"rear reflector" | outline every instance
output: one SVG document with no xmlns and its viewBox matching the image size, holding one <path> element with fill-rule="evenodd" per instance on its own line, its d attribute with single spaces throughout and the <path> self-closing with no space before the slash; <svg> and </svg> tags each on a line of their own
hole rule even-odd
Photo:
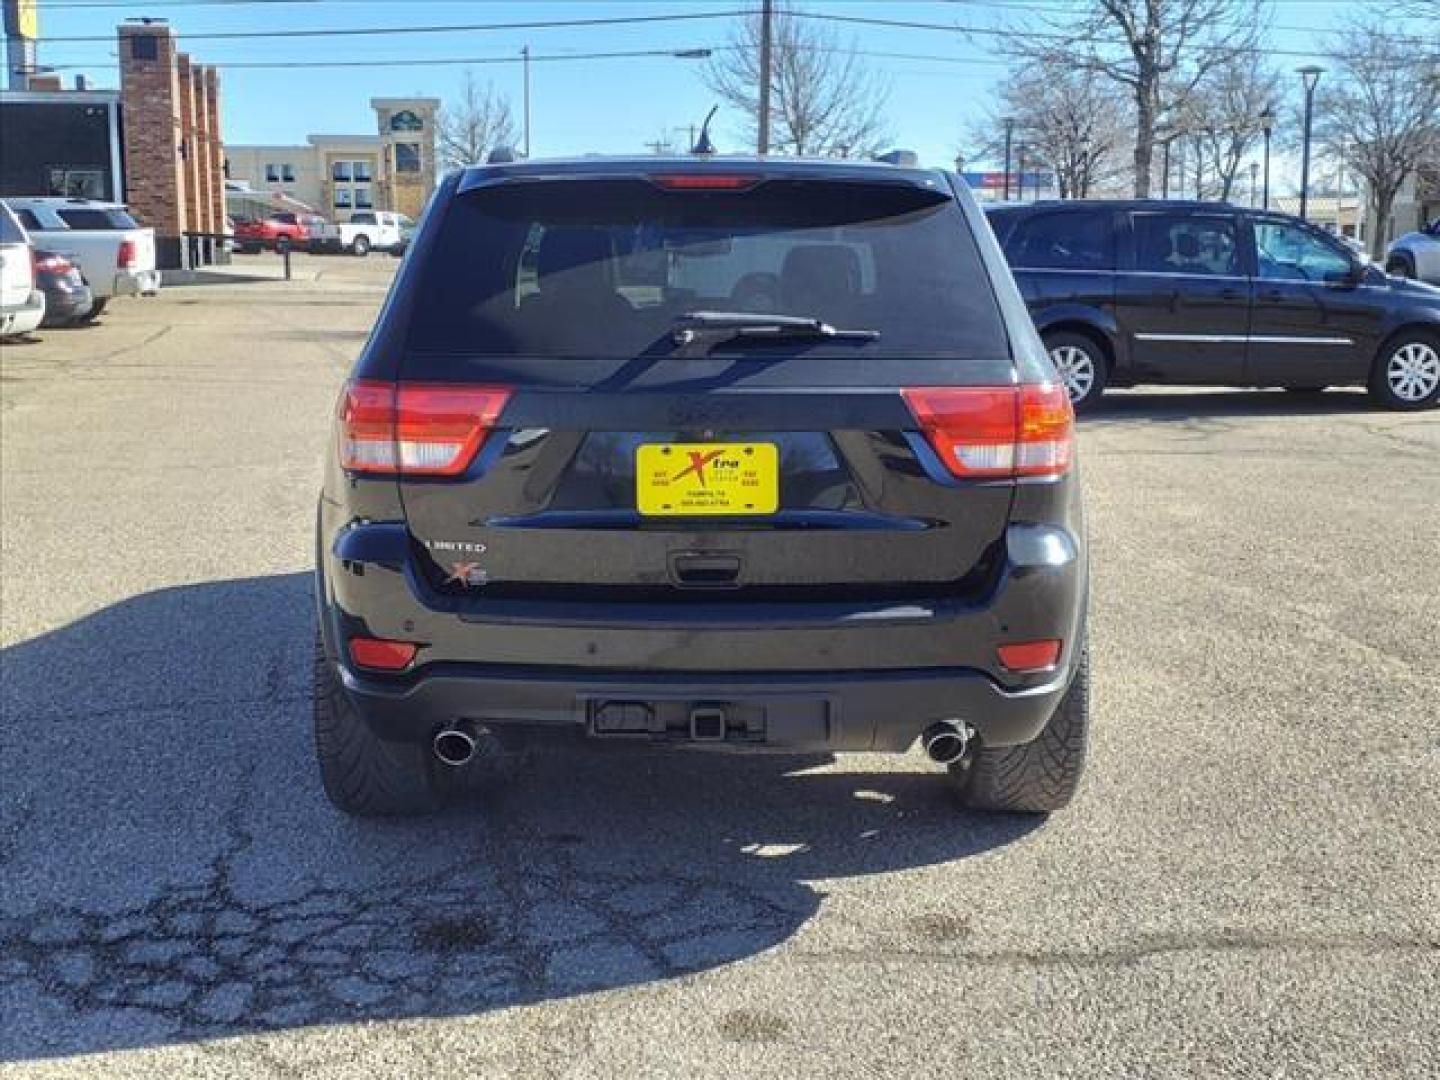
<svg viewBox="0 0 1440 1080">
<path fill-rule="evenodd" d="M 951 473 L 960 478 L 988 479 L 1027 476 L 1061 476 L 1069 470 L 1073 459 L 1073 411 L 1063 385 L 1046 383 L 1003 387 L 947 387 L 907 389 L 901 392 L 929 442 Z"/>
<path fill-rule="evenodd" d="M 352 639 L 349 644 L 350 656 L 355 666 L 384 671 L 402 671 L 411 664 L 419 648 L 415 643 L 361 637 Z"/>
<path fill-rule="evenodd" d="M 365 473 L 450 476 L 462 474 L 470 465 L 511 395 L 506 387 L 386 382 L 356 380 L 348 384 L 341 399 L 339 412 L 340 460 L 344 469 Z"/>
<path fill-rule="evenodd" d="M 669 190 L 708 191 L 736 191 L 747 190 L 758 185 L 762 178 L 757 175 L 705 173 L 693 174 L 656 174 L 650 178 L 656 185 Z"/>
<path fill-rule="evenodd" d="M 1055 667 L 1058 662 L 1063 642 L 1057 638 L 1013 643 L 997 646 L 998 658 L 1002 666 L 1012 672 L 1022 673 L 1046 671 Z"/>
<path fill-rule="evenodd" d="M 118 246 L 116 267 L 120 269 L 134 269 L 138 262 L 138 244 L 133 240 L 125 239 Z"/>
</svg>

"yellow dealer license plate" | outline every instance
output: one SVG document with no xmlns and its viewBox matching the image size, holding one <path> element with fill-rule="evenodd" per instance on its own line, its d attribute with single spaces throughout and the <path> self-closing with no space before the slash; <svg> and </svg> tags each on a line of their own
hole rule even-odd
<svg viewBox="0 0 1440 1080">
<path fill-rule="evenodd" d="M 701 444 L 644 444 L 638 447 L 636 463 L 637 507 L 642 515 L 653 516 L 773 514 L 779 507 L 779 474 L 777 446 L 767 443 Z"/>
</svg>

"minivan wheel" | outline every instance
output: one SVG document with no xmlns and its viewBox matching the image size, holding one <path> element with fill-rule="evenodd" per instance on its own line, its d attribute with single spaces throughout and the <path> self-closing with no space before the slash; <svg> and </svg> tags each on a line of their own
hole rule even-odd
<svg viewBox="0 0 1440 1080">
<path fill-rule="evenodd" d="M 1079 784 L 1087 754 L 1090 719 L 1089 663 L 1087 650 L 1083 652 L 1068 690 L 1040 735 L 1029 744 L 1007 747 L 981 748 L 971 757 L 950 766 L 950 776 L 964 806 L 974 809 L 1027 814 L 1044 814 L 1059 810 L 1071 801 Z"/>
<path fill-rule="evenodd" d="M 1407 331 L 1393 337 L 1381 350 L 1371 377 L 1370 392 L 1378 403 L 1392 409 L 1409 411 L 1434 408 L 1440 399 L 1440 336 L 1422 331 Z"/>
<path fill-rule="evenodd" d="M 1101 398 L 1107 382 L 1107 362 L 1103 352 L 1094 340 L 1082 334 L 1062 332 L 1046 337 L 1045 343 L 1051 359 L 1066 387 L 1072 405 L 1077 413 L 1092 408 Z"/>
<path fill-rule="evenodd" d="M 428 745 L 391 743 L 378 738 L 354 709 L 337 676 L 335 667 L 317 631 L 315 649 L 313 711 L 316 750 L 323 787 L 329 800 L 339 809 L 354 816 L 392 816 L 424 814 L 437 810 L 441 803 Z"/>
</svg>

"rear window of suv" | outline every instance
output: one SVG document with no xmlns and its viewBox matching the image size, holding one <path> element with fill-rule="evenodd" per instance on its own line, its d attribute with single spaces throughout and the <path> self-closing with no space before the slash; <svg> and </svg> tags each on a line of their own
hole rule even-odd
<svg viewBox="0 0 1440 1080">
<path fill-rule="evenodd" d="M 666 191 L 640 177 L 508 182 L 457 196 L 448 207 L 423 274 L 409 331 L 411 348 L 429 352 L 614 358 L 666 354 L 674 349 L 673 323 L 689 311 L 717 311 L 814 317 L 841 329 L 877 330 L 876 341 L 793 339 L 745 346 L 719 339 L 708 350 L 715 354 L 730 349 L 908 355 L 1004 356 L 1009 349 L 996 299 L 962 212 L 950 195 L 916 186 L 797 178 L 772 179 L 746 192 Z"/>
<path fill-rule="evenodd" d="M 138 227 L 136 222 L 126 210 L 115 208 L 64 208 L 57 210 L 57 214 L 69 228 L 79 230 L 126 230 Z"/>
</svg>

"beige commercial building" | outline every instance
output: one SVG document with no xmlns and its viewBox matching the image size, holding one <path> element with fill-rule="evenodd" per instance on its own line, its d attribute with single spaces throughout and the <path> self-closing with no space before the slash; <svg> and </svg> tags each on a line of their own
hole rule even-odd
<svg viewBox="0 0 1440 1080">
<path fill-rule="evenodd" d="M 334 221 L 344 221 L 359 210 L 395 210 L 417 218 L 436 182 L 435 124 L 439 101 L 432 98 L 389 98 L 372 100 L 378 129 L 375 135 L 310 135 L 304 145 L 226 145 L 228 180 L 246 185 L 252 192 L 275 196 L 277 204 L 302 203 Z"/>
</svg>

